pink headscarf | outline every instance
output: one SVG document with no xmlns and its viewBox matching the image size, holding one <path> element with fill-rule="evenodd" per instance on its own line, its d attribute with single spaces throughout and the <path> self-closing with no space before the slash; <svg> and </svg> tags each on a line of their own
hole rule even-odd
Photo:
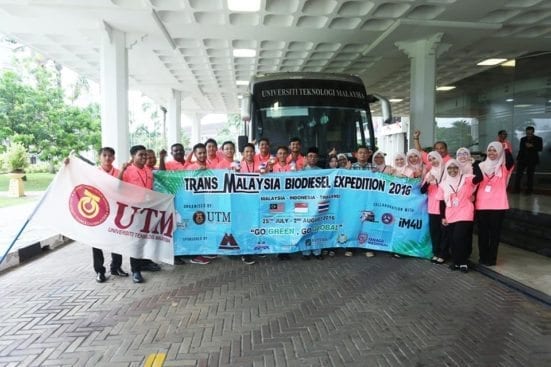
<svg viewBox="0 0 551 367">
<path fill-rule="evenodd" d="M 428 181 L 428 179 L 431 175 L 436 178 L 438 184 L 439 183 L 443 180 L 443 179 L 446 174 L 443 160 L 442 156 L 436 151 L 432 151 L 428 153 L 428 158 L 433 157 L 438 162 L 438 166 L 435 166 L 431 164 L 431 168 L 429 172 L 427 172 L 423 181 L 423 184 Z"/>
<path fill-rule="evenodd" d="M 461 168 L 459 161 L 454 159 L 450 159 L 445 165 L 446 173 L 449 166 L 455 166 L 459 169 L 457 174 L 454 178 L 447 173 L 441 183 L 441 186 L 444 193 L 444 199 L 446 206 L 451 207 L 451 197 L 461 189 L 465 182 L 466 175 L 462 173 Z"/>
</svg>

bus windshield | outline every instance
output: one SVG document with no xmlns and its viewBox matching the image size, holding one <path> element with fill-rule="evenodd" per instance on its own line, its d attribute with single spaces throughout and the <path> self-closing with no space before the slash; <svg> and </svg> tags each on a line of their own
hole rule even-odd
<svg viewBox="0 0 551 367">
<path fill-rule="evenodd" d="M 274 106 L 276 107 L 263 108 L 256 111 L 256 122 L 257 136 L 269 137 L 273 150 L 282 145 L 288 145 L 290 137 L 297 137 L 301 139 L 303 148 L 317 146 L 321 154 L 326 154 L 334 148 L 338 152 L 353 152 L 358 145 L 365 145 L 369 140 L 369 133 L 362 128 L 368 124 L 366 109 L 349 107 L 327 106 L 294 106 L 284 107 Z"/>
<path fill-rule="evenodd" d="M 273 151 L 280 145 L 288 145 L 290 137 L 301 138 L 303 150 L 314 146 L 318 148 L 322 156 L 334 149 L 340 153 L 350 153 L 355 151 L 358 145 L 374 145 L 374 140 L 369 102 L 374 98 L 366 94 L 365 88 L 360 78 L 343 74 L 303 73 L 277 73 L 255 79 L 251 82 L 249 141 L 264 137 L 269 138 Z"/>
</svg>

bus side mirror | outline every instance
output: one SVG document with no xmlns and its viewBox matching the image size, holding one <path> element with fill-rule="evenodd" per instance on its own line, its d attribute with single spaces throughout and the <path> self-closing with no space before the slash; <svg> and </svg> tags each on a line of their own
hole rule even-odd
<svg viewBox="0 0 551 367">
<path fill-rule="evenodd" d="M 381 104 L 381 110 L 383 122 L 385 124 L 389 124 L 393 122 L 393 119 L 391 109 L 391 105 L 387 98 L 377 94 L 373 94 L 373 98 L 374 96 Z"/>
<path fill-rule="evenodd" d="M 243 151 L 245 146 L 248 142 L 248 136 L 244 135 L 240 135 L 239 137 L 238 135 L 238 150 L 241 154 Z"/>
</svg>

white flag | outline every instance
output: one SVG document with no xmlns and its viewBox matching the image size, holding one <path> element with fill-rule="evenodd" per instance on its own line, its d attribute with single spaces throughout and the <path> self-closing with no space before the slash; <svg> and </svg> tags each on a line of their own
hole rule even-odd
<svg viewBox="0 0 551 367">
<path fill-rule="evenodd" d="M 69 164 L 65 165 L 55 177 L 42 203 L 31 220 L 51 227 L 66 237 L 88 244 L 94 247 L 136 258 L 145 258 L 173 264 L 174 253 L 173 249 L 174 209 L 173 196 L 149 190 L 135 185 L 129 184 L 102 172 L 95 167 L 87 164 L 76 158 L 72 158 Z"/>
</svg>

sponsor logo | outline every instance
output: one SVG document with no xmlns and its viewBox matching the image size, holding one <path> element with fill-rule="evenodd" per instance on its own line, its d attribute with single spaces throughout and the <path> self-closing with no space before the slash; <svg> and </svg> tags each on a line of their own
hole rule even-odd
<svg viewBox="0 0 551 367">
<path fill-rule="evenodd" d="M 400 218 L 398 224 L 398 226 L 402 228 L 406 228 L 411 229 L 409 228 L 417 229 L 421 229 L 423 224 L 422 220 L 420 219 L 419 219 Z"/>
<path fill-rule="evenodd" d="M 74 219 L 80 223 L 87 226 L 96 226 L 104 222 L 109 215 L 110 211 L 109 203 L 101 191 L 92 186 L 86 185 L 78 185 L 72 191 L 69 198 L 69 206 L 70 212 Z"/>
<path fill-rule="evenodd" d="M 366 241 L 367 243 L 368 238 L 368 234 L 364 232 L 361 232 L 358 236 L 358 242 L 361 244 L 365 243 Z"/>
<path fill-rule="evenodd" d="M 219 249 L 226 250 L 239 250 L 240 248 L 236 241 L 234 237 L 231 233 L 229 234 L 225 233 L 220 243 L 219 248 Z"/>
<path fill-rule="evenodd" d="M 367 222 L 375 222 L 375 214 L 373 211 L 363 210 L 361 213 L 361 218 L 360 216 L 361 222 L 369 221 Z"/>
<path fill-rule="evenodd" d="M 196 211 L 193 215 L 193 220 L 195 224 L 200 225 L 204 224 L 205 222 L 205 213 L 202 211 Z"/>
<path fill-rule="evenodd" d="M 392 214 L 390 213 L 384 213 L 381 218 L 381 220 L 384 224 L 389 225 L 387 224 L 392 224 L 394 222 L 394 218 Z"/>
</svg>

